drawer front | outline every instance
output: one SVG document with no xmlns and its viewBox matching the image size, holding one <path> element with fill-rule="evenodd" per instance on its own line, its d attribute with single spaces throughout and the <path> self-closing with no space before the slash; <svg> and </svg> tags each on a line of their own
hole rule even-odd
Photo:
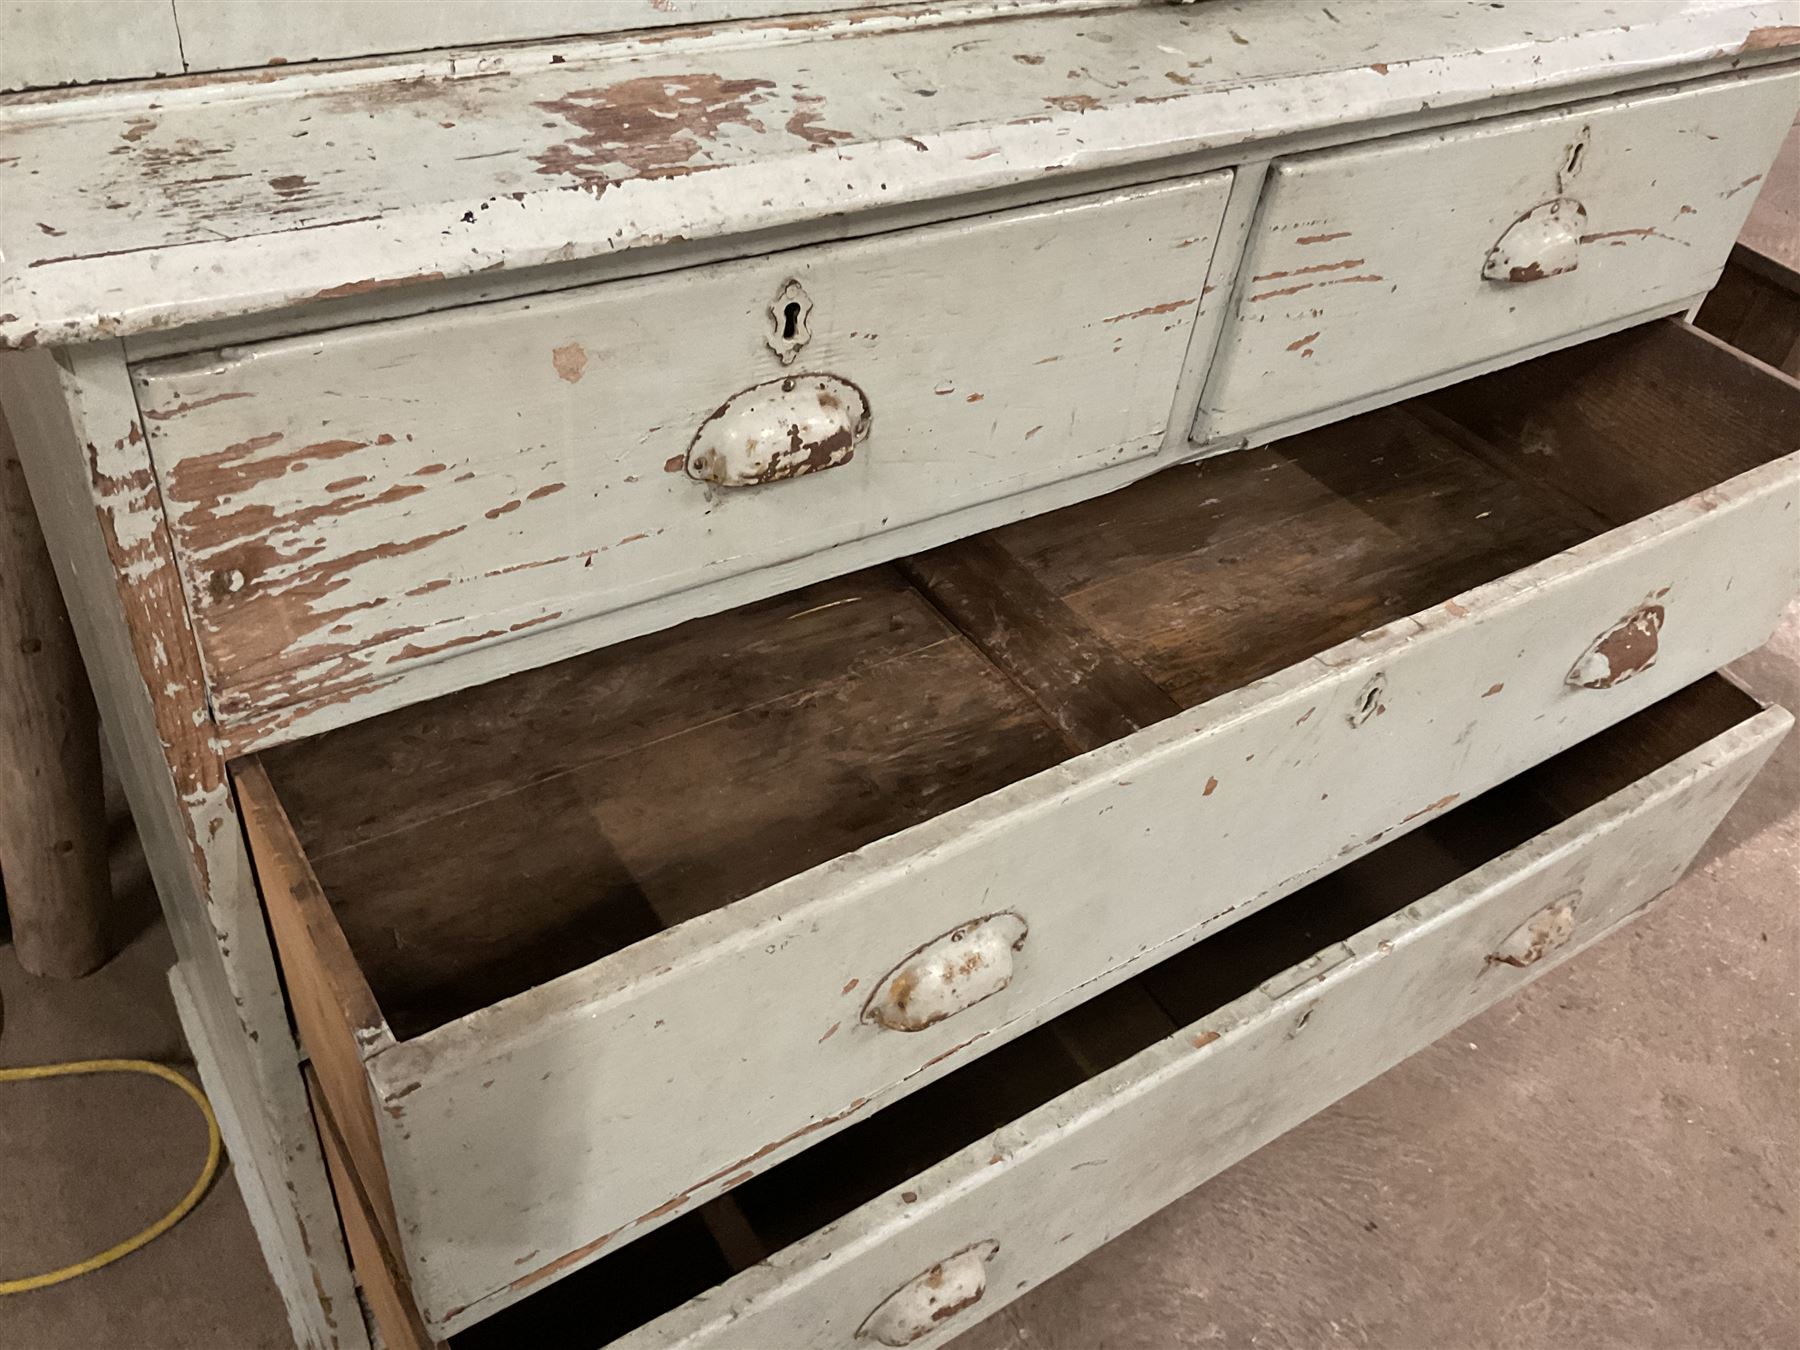
<svg viewBox="0 0 1800 1350">
<path fill-rule="evenodd" d="M 1448 132 L 1420 134 L 1278 162 L 1271 171 L 1239 276 L 1235 317 L 1227 323 L 1194 432 L 1200 442 L 1237 436 L 1410 385 L 1636 316 L 1680 309 L 1713 286 L 1800 100 L 1800 77 L 1782 73 L 1512 118 Z"/>
<path fill-rule="evenodd" d="M 799 1350 L 939 1345 L 1213 1175 L 1444 1034 L 1628 920 L 1674 883 L 1792 723 L 1787 712 L 1770 708 L 1612 796 L 1101 1074 L 613 1345 L 620 1350 L 678 1346 L 781 1346 Z"/>
<path fill-rule="evenodd" d="M 619 623 L 583 634 L 574 651 L 673 622 L 658 600 L 1150 452 L 1162 444 L 1231 175 L 1218 173 L 1182 182 L 849 242 L 143 366 L 136 385 L 218 716 L 228 728 L 267 726 L 286 705 L 355 695 L 407 668 L 540 629 L 616 613 Z M 710 606 L 684 597 L 682 617 L 755 598 L 744 587 Z M 792 569 L 769 573 L 762 595 L 798 584 Z"/>
<path fill-rule="evenodd" d="M 1123 978 L 1135 968 L 1227 924 L 1713 670 L 1763 641 L 1796 585 L 1790 540 L 1800 486 L 1789 459 L 1415 616 L 645 941 L 585 970 L 386 1050 L 369 1062 L 383 1148 L 418 1297 L 435 1331 L 466 1324 L 642 1233 Z M 1656 606 L 1653 661 L 1640 612 Z M 528 1129 L 519 1122 L 518 1101 L 533 1102 Z"/>
</svg>

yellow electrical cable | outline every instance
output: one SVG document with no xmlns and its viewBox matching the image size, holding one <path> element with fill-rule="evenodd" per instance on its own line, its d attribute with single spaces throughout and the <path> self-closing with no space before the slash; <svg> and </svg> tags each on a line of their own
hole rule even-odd
<svg viewBox="0 0 1800 1350">
<path fill-rule="evenodd" d="M 148 1074 L 162 1079 L 180 1088 L 196 1103 L 206 1122 L 208 1133 L 208 1154 L 200 1175 L 181 1202 L 164 1216 L 132 1237 L 88 1259 L 39 1275 L 0 1281 L 0 1296 L 24 1293 L 50 1286 L 93 1272 L 145 1246 L 181 1220 L 201 1199 L 218 1171 L 222 1153 L 222 1141 L 216 1118 L 205 1094 L 184 1076 L 162 1065 L 139 1059 L 97 1059 L 15 1068 L 0 1068 L 0 1082 L 36 1080 L 62 1076 L 119 1072 Z"/>
</svg>

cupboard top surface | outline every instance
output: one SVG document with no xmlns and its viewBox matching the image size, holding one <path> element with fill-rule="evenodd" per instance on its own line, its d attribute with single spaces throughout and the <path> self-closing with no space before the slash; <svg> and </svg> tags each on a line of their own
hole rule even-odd
<svg viewBox="0 0 1800 1350">
<path fill-rule="evenodd" d="M 1412 10 L 1402 25 L 1379 0 L 1255 2 L 990 14 L 881 9 L 837 19 L 538 45 L 371 65 L 262 70 L 87 91 L 25 94 L 0 104 L 0 350 L 128 335 L 304 305 L 337 304 L 339 313 L 396 301 L 396 289 L 477 277 L 458 300 L 497 292 L 490 273 L 599 259 L 626 249 L 695 242 L 1095 172 L 1126 172 L 1182 155 L 1228 161 L 1241 145 L 1352 140 L 1379 121 L 1385 130 L 1790 57 L 1800 45 L 1790 6 L 1767 0 L 1656 0 L 1618 12 L 1548 3 L 1450 4 Z"/>
</svg>

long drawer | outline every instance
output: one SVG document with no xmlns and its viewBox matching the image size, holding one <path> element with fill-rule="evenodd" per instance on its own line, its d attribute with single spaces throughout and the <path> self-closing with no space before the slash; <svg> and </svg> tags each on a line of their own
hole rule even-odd
<svg viewBox="0 0 1800 1350">
<path fill-rule="evenodd" d="M 578 650 L 784 588 L 779 564 L 1149 453 L 1163 445 L 1231 176 L 1226 173 L 520 300 L 146 364 L 134 377 L 216 711 L 227 728 L 264 734 L 289 712 L 366 692 L 401 672 L 525 633 L 613 616 L 566 649 Z M 752 572 L 768 579 L 722 602 L 719 585 Z"/>
<path fill-rule="evenodd" d="M 1235 315 L 1224 331 L 1196 428 L 1197 440 L 1226 441 L 1347 404 L 1374 405 L 1387 392 L 1551 343 L 1566 343 L 1609 323 L 1682 308 L 1712 288 L 1800 101 L 1800 76 L 1784 73 L 1730 78 L 1680 89 L 1595 102 L 1282 160 L 1272 168 L 1238 278 Z"/>
<path fill-rule="evenodd" d="M 564 1347 L 780 1346 L 787 1350 L 940 1344 L 1155 1210 L 1634 917 L 1675 881 L 1793 721 L 1713 676 L 1073 1010 L 988 1057 L 786 1163 L 741 1179 L 729 1194 L 455 1338 L 455 1350 L 521 1345 Z M 359 1265 L 381 1304 L 405 1306 L 404 1283 L 376 1245 Z"/>
<path fill-rule="evenodd" d="M 1800 581 L 1792 534 L 1800 492 L 1800 387 L 1669 321 L 1264 449 L 1167 472 L 1123 492 L 979 538 L 282 748 L 235 768 L 240 800 L 304 1040 L 376 1193 L 432 1333 L 461 1328 L 647 1233 L 1175 952 L 1697 679 L 1760 643 Z"/>
</svg>

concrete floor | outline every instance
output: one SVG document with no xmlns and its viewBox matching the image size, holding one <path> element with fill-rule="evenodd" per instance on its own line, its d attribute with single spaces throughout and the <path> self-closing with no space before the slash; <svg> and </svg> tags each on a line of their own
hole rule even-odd
<svg viewBox="0 0 1800 1350">
<path fill-rule="evenodd" d="M 1646 920 L 1542 980 L 1157 1215 L 957 1341 L 957 1350 L 1175 1350 L 1179 1347 L 1634 1347 L 1800 1346 L 1800 735 L 1786 741 L 1668 904 Z M 102 1248 L 153 1218 L 184 1192 L 202 1156 L 203 1134 L 187 1100 L 147 1078 L 0 1086 L 0 1277 L 51 1267 Z M 246 1350 L 287 1345 L 286 1322 L 228 1174 L 186 1221 L 147 1249 L 100 1273 L 53 1290 L 0 1300 L 0 1346 L 8 1350 Z M 119 1054 L 186 1062 L 162 973 L 172 959 L 165 934 L 152 925 L 108 968 L 78 985 L 28 979 L 0 947 L 0 988 L 7 1006 L 0 1065 Z M 1769 645 L 1736 668 L 1761 696 L 1800 710 L 1800 606 Z"/>
</svg>

